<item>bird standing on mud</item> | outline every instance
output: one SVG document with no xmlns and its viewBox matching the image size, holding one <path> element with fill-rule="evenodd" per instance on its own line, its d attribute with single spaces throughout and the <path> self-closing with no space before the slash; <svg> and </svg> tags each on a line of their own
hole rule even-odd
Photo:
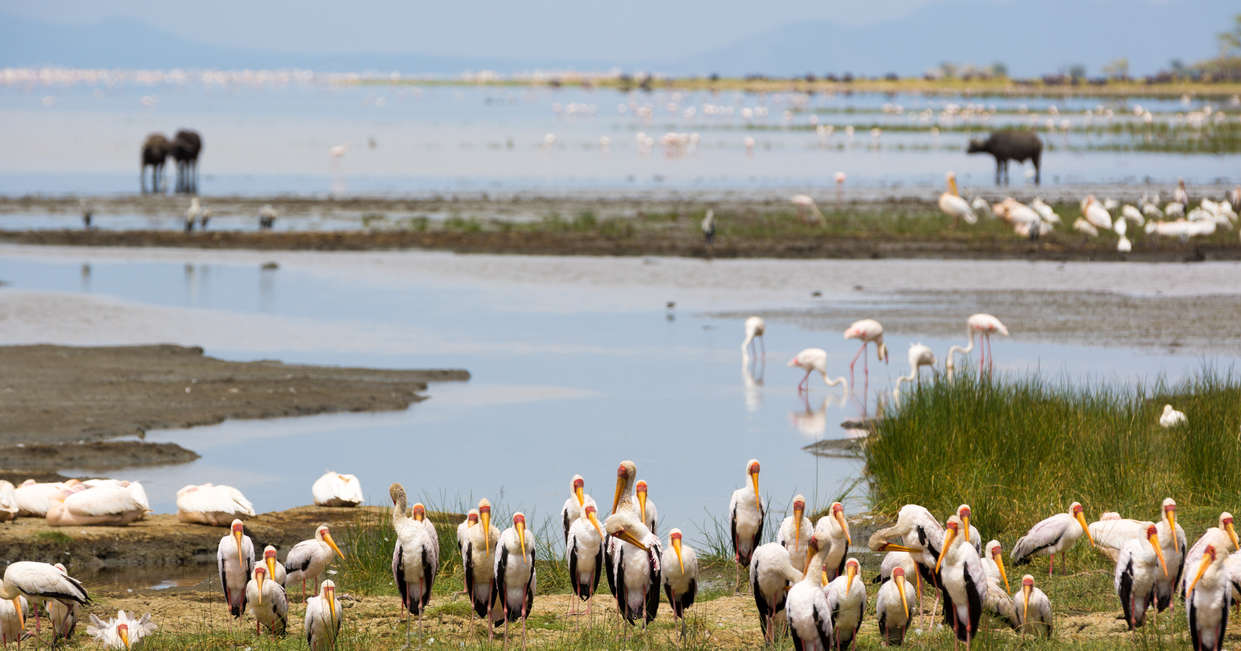
<svg viewBox="0 0 1241 651">
<path fill-rule="evenodd" d="M 537 584 L 535 542 L 533 534 L 527 530 L 524 513 L 513 514 L 512 525 L 501 533 L 494 563 L 495 595 L 503 612 L 505 625 L 504 634 L 505 646 L 508 640 L 508 624 L 520 618 L 522 625 L 522 649 L 526 642 L 526 621 L 532 608 Z"/>
<path fill-rule="evenodd" d="M 322 651 L 334 647 L 341 627 L 341 606 L 336 594 L 334 581 L 326 580 L 317 589 L 317 594 L 307 599 L 304 621 L 304 633 L 311 651 Z"/>
<path fill-rule="evenodd" d="M 581 515 L 571 523 L 566 544 L 566 559 L 568 563 L 569 577 L 571 593 L 569 615 L 574 614 L 575 598 L 587 603 L 587 617 L 591 612 L 591 599 L 597 588 L 604 561 L 603 547 L 604 533 L 597 516 L 597 507 L 592 503 L 587 505 Z"/>
<path fill-rule="evenodd" d="M 392 525 L 396 535 L 392 560 L 392 571 L 402 602 L 406 623 L 406 641 L 409 642 L 409 614 L 418 616 L 420 636 L 422 632 L 422 615 L 429 602 L 435 577 L 439 568 L 439 551 L 436 533 L 433 526 L 427 527 L 425 508 L 421 503 L 415 504 L 410 514 L 406 512 L 407 497 L 402 485 L 395 483 L 390 486 L 390 496 L 393 502 L 392 515 Z"/>
<path fill-rule="evenodd" d="M 618 609 L 625 620 L 633 625 L 640 617 L 644 626 L 655 618 L 658 608 L 662 578 L 662 546 L 658 538 L 640 521 L 635 513 L 629 510 L 621 510 L 608 517 L 604 524 L 605 529 L 616 544 L 612 562 L 614 566 L 612 572 L 615 578 L 615 595 Z"/>
<path fill-rule="evenodd" d="M 713 247 L 713 242 L 716 232 L 716 224 L 713 209 L 708 209 L 701 223 L 701 230 L 704 237 L 705 244 L 709 247 Z"/>
<path fill-rule="evenodd" d="M 252 541 L 244 532 L 244 525 L 240 519 L 234 519 L 231 524 L 229 534 L 220 539 L 217 552 L 217 561 L 222 587 L 232 616 L 239 619 L 246 610 L 246 584 L 254 569 L 254 549 Z"/>
<path fill-rule="evenodd" d="M 288 610 L 287 594 L 283 586 L 276 581 L 268 578 L 268 569 L 263 564 L 253 568 L 252 577 L 247 583 L 245 589 L 246 598 L 250 611 L 256 619 L 256 633 L 260 634 L 264 626 L 274 635 L 283 636 L 287 630 Z"/>
<path fill-rule="evenodd" d="M 731 538 L 734 550 L 734 558 L 738 575 L 741 567 L 749 566 L 751 555 L 761 540 L 765 514 L 761 501 L 759 490 L 759 479 L 760 465 L 757 459 L 751 459 L 746 466 L 748 485 L 734 491 L 731 496 L 729 505 Z"/>
<path fill-rule="evenodd" d="M 482 498 L 477 505 L 479 520 L 477 525 L 469 527 L 466 533 L 466 546 L 463 558 L 466 586 L 469 599 L 477 616 L 487 621 L 489 629 L 489 639 L 494 639 L 494 626 L 502 615 L 499 611 L 494 591 L 494 563 L 496 546 L 500 537 L 500 530 L 491 523 L 491 504 L 486 498 Z"/>
<path fill-rule="evenodd" d="M 311 580 L 311 585 L 317 589 L 318 578 L 323 574 L 331 560 L 334 552 L 343 560 L 345 557 L 332 537 L 328 526 L 324 523 L 315 530 L 314 538 L 302 541 L 293 546 L 286 557 L 285 565 L 286 573 L 286 587 L 300 581 L 302 585 L 302 595 L 305 596 L 306 581 Z"/>
<path fill-rule="evenodd" d="M 749 567 L 749 582 L 759 616 L 760 626 L 766 643 L 773 642 L 783 619 L 787 596 L 791 585 L 802 578 L 802 571 L 794 567 L 792 558 L 787 550 L 779 543 L 766 543 L 757 547 L 751 556 Z M 803 566 L 807 561 L 808 555 L 804 551 L 796 561 Z"/>
<path fill-rule="evenodd" d="M 695 549 L 683 543 L 683 535 L 680 529 L 674 528 L 669 533 L 669 548 L 664 550 L 661 560 L 661 567 L 664 587 L 674 619 L 681 619 L 681 639 L 685 637 L 685 613 L 693 604 L 697 593 L 699 569 Z"/>
<path fill-rule="evenodd" d="M 1018 539 L 1011 553 L 1011 557 L 1016 565 L 1023 565 L 1029 562 L 1031 557 L 1036 554 L 1049 554 L 1049 576 L 1053 575 L 1055 554 L 1067 551 L 1084 533 L 1093 547 L 1094 540 L 1084 517 L 1082 504 L 1074 501 L 1066 513 L 1058 513 L 1037 523 L 1022 537 Z"/>
</svg>

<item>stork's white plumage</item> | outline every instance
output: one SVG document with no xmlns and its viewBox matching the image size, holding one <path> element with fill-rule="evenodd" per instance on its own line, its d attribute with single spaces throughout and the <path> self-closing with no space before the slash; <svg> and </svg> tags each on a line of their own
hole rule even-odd
<svg viewBox="0 0 1241 651">
<path fill-rule="evenodd" d="M 67 603 L 55 600 L 49 600 L 46 605 L 54 635 L 54 640 L 71 640 L 78 620 L 78 603 L 71 601 Z M 67 570 L 63 564 L 57 563 L 53 566 L 67 577 Z M 24 604 L 26 600 L 22 598 Z"/>
<path fill-rule="evenodd" d="M 7 648 L 8 642 L 19 642 L 24 632 L 24 623 L 29 604 L 25 597 L 20 596 L 10 599 L 0 600 L 0 644 Z"/>
<path fill-rule="evenodd" d="M 878 591 L 876 603 L 876 612 L 880 637 L 888 646 L 898 646 L 902 645 L 911 617 L 911 610 L 906 592 L 906 577 L 907 571 L 905 567 L 898 566 L 893 568 L 889 579 L 885 580 Z"/>
<path fill-rule="evenodd" d="M 301 583 L 304 597 L 306 581 L 311 581 L 311 585 L 317 587 L 319 578 L 326 569 L 334 553 L 344 559 L 343 554 L 332 537 L 329 528 L 326 524 L 322 524 L 316 530 L 312 539 L 302 541 L 294 545 L 287 554 L 285 562 L 286 576 L 286 589 L 292 584 Z"/>
<path fill-rule="evenodd" d="M 669 532 L 669 548 L 664 550 L 661 560 L 662 579 L 665 592 L 674 617 L 682 622 L 682 639 L 685 633 L 685 613 L 693 604 L 697 593 L 699 569 L 695 549 L 683 543 L 683 535 L 680 529 L 674 528 Z"/>
<path fill-rule="evenodd" d="M 252 541 L 244 532 L 244 525 L 240 519 L 234 519 L 230 525 L 230 532 L 220 539 L 217 549 L 217 564 L 223 591 L 232 616 L 239 619 L 246 610 L 246 595 L 245 586 L 252 574 L 254 566 L 254 549 Z"/>
<path fill-rule="evenodd" d="M 105 649 L 121 649 L 131 651 L 144 648 L 146 638 L 156 630 L 156 625 L 150 621 L 150 614 L 145 614 L 140 618 L 135 618 L 123 611 L 118 611 L 117 616 L 106 621 L 101 620 L 93 614 L 89 615 L 91 621 L 86 630 L 87 634 L 98 640 Z"/>
<path fill-rule="evenodd" d="M 834 579 L 844 571 L 848 549 L 852 543 L 848 522 L 845 517 L 843 505 L 839 502 L 834 502 L 829 506 L 828 514 L 820 518 L 815 525 L 815 535 L 819 538 L 824 556 L 824 568 L 829 579 Z"/>
<path fill-rule="evenodd" d="M 749 566 L 751 555 L 761 539 L 764 522 L 764 512 L 759 491 L 759 477 L 760 465 L 757 459 L 751 459 L 746 464 L 747 485 L 734 491 L 730 497 L 729 512 L 731 537 L 734 550 L 734 560 L 741 566 Z"/>
<path fill-rule="evenodd" d="M 962 219 L 971 225 L 977 223 L 977 216 L 967 201 L 959 195 L 954 172 L 949 171 L 946 175 L 948 190 L 939 196 L 938 205 L 943 213 L 953 218 L 954 226 Z"/>
<path fill-rule="evenodd" d="M 570 496 L 565 502 L 562 508 L 561 517 L 563 527 L 564 539 L 567 545 L 570 526 L 575 521 L 582 517 L 584 507 L 588 504 L 596 506 L 595 499 L 584 492 L 584 478 L 580 475 L 573 475 L 570 486 Z"/>
<path fill-rule="evenodd" d="M 662 578 L 662 546 L 659 540 L 631 510 L 621 510 L 608 517 L 603 526 L 616 544 L 612 558 L 617 606 L 622 616 L 632 625 L 640 617 L 644 626 L 656 617 L 660 598 L 659 591 Z"/>
<path fill-rule="evenodd" d="M 1099 233 L 1098 229 L 1089 222 L 1082 218 L 1077 218 L 1072 225 L 1073 229 L 1086 235 L 1093 237 L 1097 237 Z"/>
<path fill-rule="evenodd" d="M 38 606 L 58 600 L 66 605 L 73 603 L 87 606 L 90 602 L 90 598 L 81 583 L 53 565 L 39 562 L 19 561 L 7 565 L 0 583 L 0 599 L 9 600 L 24 596 L 36 615 L 36 631 L 38 627 Z"/>
<path fill-rule="evenodd" d="M 458 548 L 463 558 L 465 557 L 465 552 L 467 540 L 468 532 L 470 528 L 478 524 L 479 518 L 479 512 L 475 507 L 468 511 L 466 518 L 458 526 L 456 532 Z"/>
<path fill-rule="evenodd" d="M 1036 197 L 1029 205 L 1039 216 L 1043 221 L 1049 224 L 1058 224 L 1062 223 L 1061 217 L 1056 213 L 1052 207 Z"/>
<path fill-rule="evenodd" d="M 1187 424 L 1187 418 L 1184 412 L 1176 410 L 1169 404 L 1165 404 L 1159 420 L 1160 426 L 1164 428 L 1171 428 Z"/>
<path fill-rule="evenodd" d="M 1032 527 L 1014 546 L 1011 556 L 1017 566 L 1028 563 L 1034 554 L 1049 554 L 1049 576 L 1053 572 L 1055 554 L 1068 550 L 1084 532 L 1093 546 L 1094 541 L 1084 517 L 1082 505 L 1074 501 L 1067 512 L 1054 515 L 1041 521 Z"/>
<path fill-rule="evenodd" d="M 1147 609 L 1156 601 L 1155 584 L 1157 574 L 1169 575 L 1168 570 L 1159 542 L 1155 525 L 1149 525 L 1144 539 L 1131 539 L 1122 546 L 1114 571 L 1114 587 L 1121 602 L 1124 618 L 1130 630 L 1142 626 Z"/>
<path fill-rule="evenodd" d="M 467 530 L 466 550 L 463 558 L 467 593 L 476 615 L 487 620 L 490 634 L 494 635 L 494 624 L 502 617 L 497 602 L 493 597 L 494 565 L 495 554 L 500 535 L 499 529 L 491 524 L 491 503 L 484 497 L 478 503 L 479 523 Z"/>
<path fill-rule="evenodd" d="M 512 525 L 501 533 L 494 560 L 495 591 L 505 622 L 505 645 L 508 638 L 508 624 L 520 619 L 522 623 L 522 647 L 525 647 L 526 620 L 533 606 L 534 596 L 537 587 L 535 538 L 527 529 L 524 514 L 518 512 L 512 516 Z"/>
<path fill-rule="evenodd" d="M 794 497 L 792 504 L 792 513 L 783 520 L 778 530 L 777 542 L 787 550 L 797 570 L 804 570 L 804 557 L 805 543 L 813 532 L 813 524 L 805 514 L 805 497 L 799 494 Z"/>
<path fill-rule="evenodd" d="M 878 530 L 870 538 L 868 545 L 873 551 L 904 552 L 909 553 L 917 565 L 919 575 L 921 580 L 934 586 L 938 585 L 934 569 L 940 553 L 940 547 L 944 538 L 944 528 L 925 507 L 914 504 L 907 504 L 899 510 L 896 523 L 889 527 Z"/>
<path fill-rule="evenodd" d="M 996 540 L 991 540 L 984 547 L 984 552 L 980 557 L 987 580 L 987 585 L 983 601 L 983 611 L 995 618 L 1005 622 L 1015 630 L 1020 630 L 1020 620 L 1013 600 L 1008 592 L 1011 588 L 1008 581 L 1003 561 L 1002 545 Z"/>
<path fill-rule="evenodd" d="M 604 562 L 603 546 L 604 532 L 598 519 L 596 506 L 592 503 L 586 505 L 581 516 L 571 523 L 566 546 L 566 559 L 568 563 L 571 592 L 580 600 L 587 602 L 587 613 L 591 611 L 591 598 L 596 590 Z M 570 615 L 576 602 L 570 598 Z"/>
<path fill-rule="evenodd" d="M 1145 223 L 1145 217 L 1142 212 L 1135 206 L 1127 204 L 1122 207 L 1121 214 L 1122 219 L 1131 222 L 1136 226 L 1143 226 Z"/>
<path fill-rule="evenodd" d="M 751 556 L 749 567 L 749 582 L 759 616 L 761 629 L 767 642 L 773 640 L 782 618 L 790 585 L 802 578 L 803 572 L 798 570 L 792 563 L 796 562 L 804 566 L 809 560 L 808 547 L 804 547 L 800 558 L 795 561 L 784 546 L 779 543 L 767 543 L 757 547 Z"/>
<path fill-rule="evenodd" d="M 909 376 L 901 376 L 897 378 L 893 391 L 893 397 L 899 399 L 900 386 L 902 382 L 920 382 L 919 370 L 923 366 L 929 366 L 933 368 L 936 363 L 936 359 L 930 347 L 920 343 L 911 345 L 908 351 L 908 360 L 910 368 Z"/>
<path fill-rule="evenodd" d="M 242 492 L 234 487 L 207 483 L 199 485 L 188 485 L 179 490 L 176 495 L 177 515 L 180 521 L 215 526 L 224 526 L 236 518 L 256 516 L 253 506 Z"/>
<path fill-rule="evenodd" d="M 1016 608 L 1020 631 L 1048 637 L 1052 634 L 1052 611 L 1050 601 L 1045 593 L 1036 586 L 1032 575 L 1027 574 L 1023 576 L 1020 590 L 1012 595 Z"/>
<path fill-rule="evenodd" d="M 1234 525 L 1232 513 L 1222 512 L 1218 519 L 1218 526 L 1208 528 L 1200 538 L 1189 548 L 1182 563 L 1186 567 L 1196 567 L 1204 554 L 1207 546 L 1214 546 L 1218 554 L 1228 554 L 1239 549 L 1238 538 Z M 1183 576 L 1181 588 L 1182 594 L 1188 587 L 1188 578 Z M 1241 583 L 1241 572 L 1236 575 L 1237 582 Z"/>
<path fill-rule="evenodd" d="M 1003 559 L 1002 544 L 997 540 L 991 540 L 985 545 L 983 554 L 981 558 L 985 572 L 989 580 L 998 583 L 1002 582 L 1005 590 L 1011 589 L 1008 581 Z"/>
<path fill-rule="evenodd" d="M 750 316 L 745 320 L 744 325 L 745 336 L 741 345 L 741 349 L 744 355 L 756 352 L 759 344 L 762 344 L 762 351 L 765 356 L 765 321 L 760 316 Z"/>
<path fill-rule="evenodd" d="M 357 477 L 351 474 L 343 474 L 329 471 L 317 479 L 312 486 L 312 493 L 315 504 L 319 506 L 346 507 L 355 507 L 363 503 L 364 499 L 361 485 Z"/>
<path fill-rule="evenodd" d="M 823 569 L 824 555 L 817 532 L 807 543 L 807 558 L 806 569 L 801 579 L 795 583 L 788 592 L 786 608 L 791 636 L 795 638 L 795 646 L 805 650 L 816 649 L 823 651 L 831 648 L 834 640 L 831 611 L 826 592 L 822 589 L 820 578 Z"/>
<path fill-rule="evenodd" d="M 313 651 L 323 651 L 333 648 L 340 629 L 343 612 L 337 596 L 334 581 L 324 580 L 317 590 L 318 594 L 307 599 L 303 628 L 309 647 Z"/>
<path fill-rule="evenodd" d="M 977 631 L 987 587 L 987 579 L 981 560 L 973 546 L 967 543 L 961 533 L 962 525 L 959 518 L 954 514 L 946 523 L 942 548 L 937 563 L 944 602 L 944 623 L 953 630 L 958 640 L 966 642 L 968 649 Z"/>
<path fill-rule="evenodd" d="M 1222 649 L 1233 590 L 1231 578 L 1225 563 L 1226 557 L 1209 544 L 1198 564 L 1194 577 L 1187 588 L 1185 598 L 1192 645 L 1193 649 Z"/>
<path fill-rule="evenodd" d="M 267 578 L 279 583 L 283 588 L 287 574 L 287 571 L 282 563 L 277 560 L 277 548 L 271 545 L 267 545 L 263 551 L 262 558 L 257 562 L 267 569 Z"/>
<path fill-rule="evenodd" d="M 270 578 L 266 567 L 261 564 L 253 569 L 251 577 L 244 588 L 249 610 L 256 619 L 256 633 L 261 633 L 261 628 L 266 627 L 273 635 L 282 636 L 287 631 L 288 611 L 287 593 L 282 585 Z"/>
<path fill-rule="evenodd" d="M 834 639 L 838 649 L 850 649 L 862 623 L 866 606 L 867 596 L 864 582 L 860 578 L 860 565 L 856 559 L 850 558 L 846 560 L 844 573 L 832 580 L 824 589 L 827 595 L 829 609 L 832 614 Z"/>
<path fill-rule="evenodd" d="M 826 351 L 820 348 L 806 348 L 799 352 L 788 362 L 787 366 L 800 368 L 805 371 L 805 375 L 798 385 L 799 392 L 808 392 L 808 379 L 812 372 L 819 372 L 822 376 L 825 384 L 830 387 L 844 385 L 846 392 L 848 388 L 848 380 L 843 377 L 832 379 L 828 378 L 826 367 L 827 355 Z"/>
<path fill-rule="evenodd" d="M 985 313 L 976 313 L 967 318 L 967 334 L 969 338 L 968 345 L 964 347 L 954 345 L 948 349 L 945 362 L 950 378 L 954 367 L 954 356 L 957 352 L 968 354 L 974 349 L 976 335 L 979 339 L 980 355 L 979 361 L 980 375 L 985 360 L 991 360 L 990 344 L 991 336 L 996 333 L 1007 337 L 1009 333 L 1005 325 L 995 316 Z"/>
<path fill-rule="evenodd" d="M 400 483 L 392 483 L 389 491 L 393 504 L 391 519 L 396 538 L 394 545 L 391 568 L 401 599 L 406 621 L 407 644 L 409 640 L 409 614 L 418 616 L 420 635 L 422 631 L 422 615 L 430 599 L 434 582 L 439 566 L 439 554 L 438 539 L 433 526 L 428 527 L 425 507 L 420 503 L 414 505 L 411 512 L 406 512 L 407 498 L 405 490 Z"/>
</svg>

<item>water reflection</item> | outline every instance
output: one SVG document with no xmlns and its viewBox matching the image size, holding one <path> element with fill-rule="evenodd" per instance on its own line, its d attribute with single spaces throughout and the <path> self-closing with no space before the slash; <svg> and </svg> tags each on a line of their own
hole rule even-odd
<svg viewBox="0 0 1241 651">
<path fill-rule="evenodd" d="M 764 385 L 765 367 L 765 357 L 752 358 L 743 351 L 742 358 L 742 369 L 744 402 L 748 412 L 753 413 L 757 412 L 762 406 L 762 389 Z"/>
</svg>

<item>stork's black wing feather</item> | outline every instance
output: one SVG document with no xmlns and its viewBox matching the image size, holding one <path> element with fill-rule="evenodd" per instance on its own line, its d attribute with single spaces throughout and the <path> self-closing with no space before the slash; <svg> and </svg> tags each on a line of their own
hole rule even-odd
<svg viewBox="0 0 1241 651">
<path fill-rule="evenodd" d="M 392 569 L 395 581 L 400 595 L 403 608 L 412 610 L 409 602 L 408 587 L 405 579 L 403 561 L 403 548 L 398 540 L 394 545 L 392 565 Z"/>
</svg>

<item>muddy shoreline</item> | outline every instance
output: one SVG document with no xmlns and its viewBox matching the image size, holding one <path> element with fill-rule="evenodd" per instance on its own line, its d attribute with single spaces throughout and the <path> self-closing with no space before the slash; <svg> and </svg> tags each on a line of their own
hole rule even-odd
<svg viewBox="0 0 1241 651">
<path fill-rule="evenodd" d="M 427 382 L 469 380 L 467 370 L 393 370 L 293 365 L 273 361 L 231 362 L 205 356 L 201 348 L 167 345 L 96 347 L 36 345 L 0 347 L 0 411 L 6 415 L 0 425 L 0 475 L 45 474 L 61 468 L 103 470 L 142 465 L 185 463 L 198 455 L 175 444 L 151 444 L 140 441 L 147 430 L 215 424 L 231 418 L 266 418 L 341 412 L 400 410 L 426 397 Z M 140 440 L 108 441 L 120 437 L 136 437 Z"/>
</svg>

